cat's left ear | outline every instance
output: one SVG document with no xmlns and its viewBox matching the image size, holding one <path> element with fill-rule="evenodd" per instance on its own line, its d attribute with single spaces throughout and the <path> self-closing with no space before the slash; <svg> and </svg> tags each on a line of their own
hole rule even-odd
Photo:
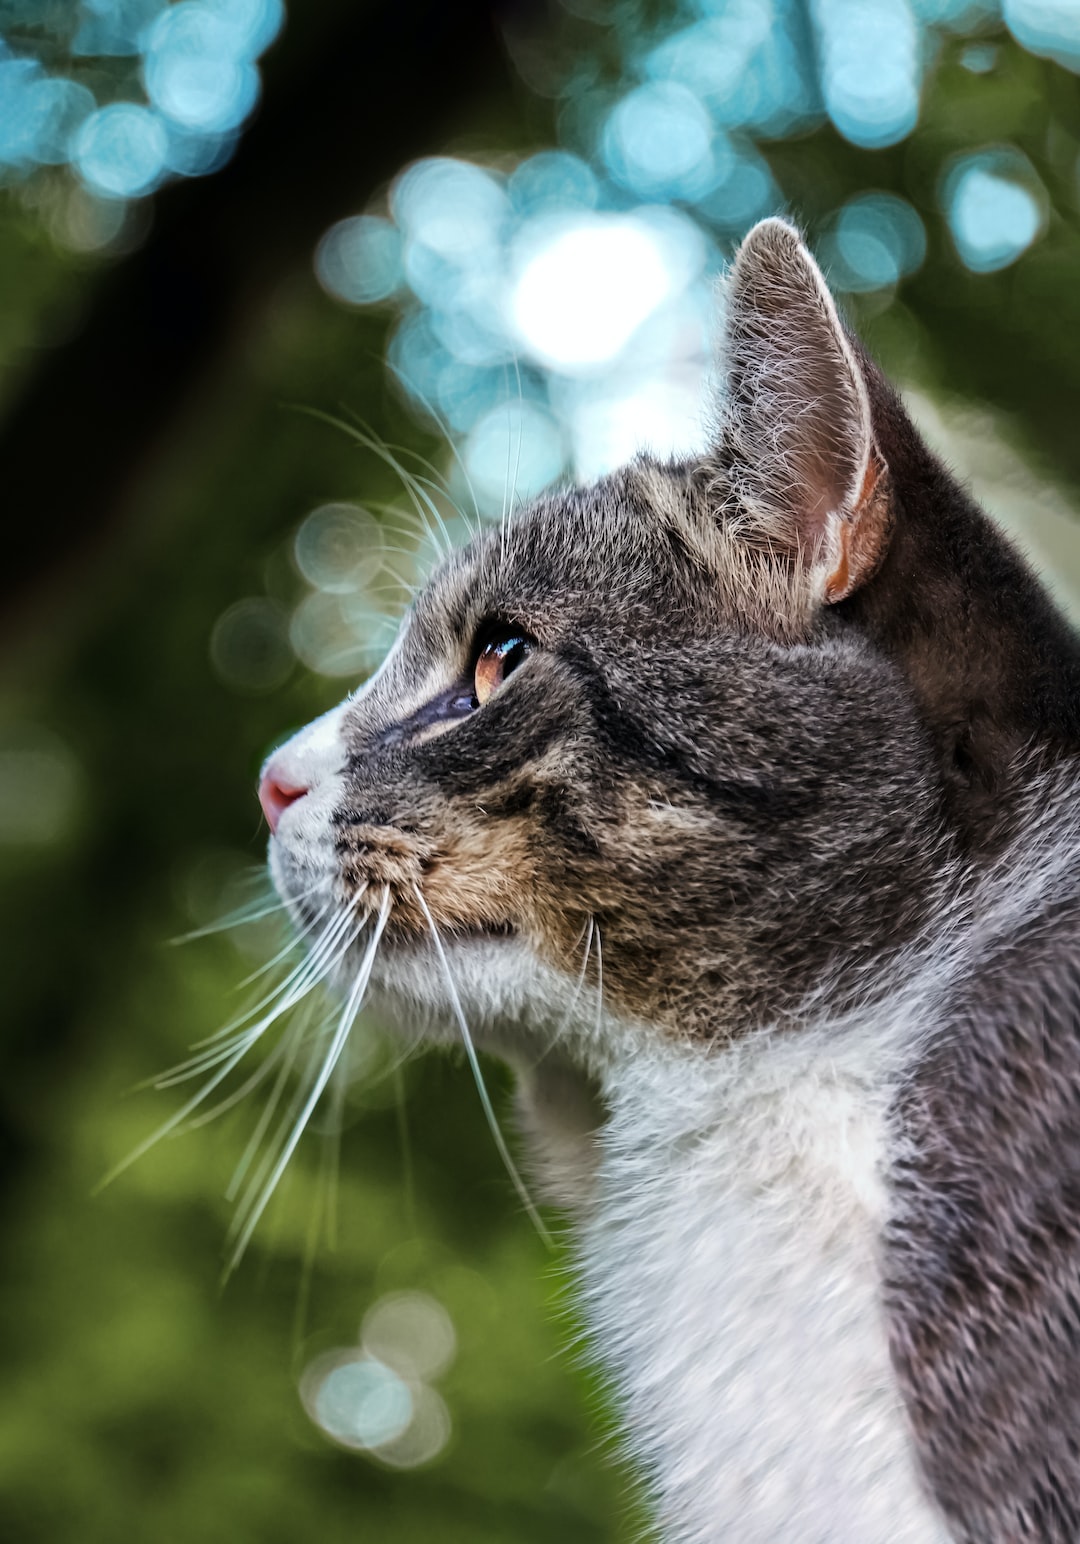
<svg viewBox="0 0 1080 1544">
<path fill-rule="evenodd" d="M 820 269 L 795 229 L 780 219 L 767 219 L 753 228 L 741 246 L 728 279 L 723 360 L 726 376 L 716 457 L 729 510 L 745 525 L 747 536 L 809 569 L 819 599 L 837 603 L 865 583 L 883 557 L 891 526 L 888 469 L 874 442 L 868 388 Z"/>
</svg>

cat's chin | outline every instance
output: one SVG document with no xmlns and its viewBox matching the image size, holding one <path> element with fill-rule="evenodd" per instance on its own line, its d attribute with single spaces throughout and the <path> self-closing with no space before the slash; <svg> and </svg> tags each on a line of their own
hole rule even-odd
<svg viewBox="0 0 1080 1544">
<path fill-rule="evenodd" d="M 505 930 L 478 926 L 441 933 L 438 947 L 430 936 L 388 928 L 375 961 L 371 985 L 373 995 L 397 997 L 422 1009 L 452 1009 L 455 994 L 464 1012 L 486 1018 L 507 995 L 522 997 L 516 977 L 521 970 L 529 971 L 535 957 L 518 932 L 508 926 Z"/>
<path fill-rule="evenodd" d="M 441 955 L 430 938 L 387 933 L 372 972 L 369 1002 L 379 1017 L 390 1021 L 399 1032 L 416 1041 L 461 1041 L 460 1013 L 479 1047 L 511 1059 L 528 1044 L 546 1048 L 566 1034 L 573 1016 L 575 984 L 540 960 L 526 939 L 509 924 L 505 929 L 481 927 L 448 931 L 442 938 Z"/>
</svg>

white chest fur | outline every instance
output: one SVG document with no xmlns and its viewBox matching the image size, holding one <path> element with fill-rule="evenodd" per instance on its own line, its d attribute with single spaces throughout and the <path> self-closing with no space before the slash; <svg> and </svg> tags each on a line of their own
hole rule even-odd
<svg viewBox="0 0 1080 1544">
<path fill-rule="evenodd" d="M 940 1544 L 949 1537 L 917 1478 L 902 1406 L 890 1369 L 876 1257 L 886 1201 L 882 1180 L 887 1080 L 871 1076 L 866 1051 L 845 1057 L 823 1041 L 761 1040 L 714 1059 L 672 1053 L 626 1065 L 610 1082 L 613 1115 L 603 1134 L 596 1210 L 582 1229 L 584 1295 L 599 1355 L 615 1385 L 634 1451 L 654 1490 L 664 1544 Z"/>
</svg>

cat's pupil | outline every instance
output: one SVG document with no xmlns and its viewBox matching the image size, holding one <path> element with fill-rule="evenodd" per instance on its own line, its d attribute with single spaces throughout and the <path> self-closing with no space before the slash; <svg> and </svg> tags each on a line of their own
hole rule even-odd
<svg viewBox="0 0 1080 1544">
<path fill-rule="evenodd" d="M 528 646 L 525 640 L 521 638 L 508 639 L 497 647 L 497 653 L 501 663 L 501 672 L 504 679 L 510 675 L 523 660 L 528 650 Z"/>
</svg>

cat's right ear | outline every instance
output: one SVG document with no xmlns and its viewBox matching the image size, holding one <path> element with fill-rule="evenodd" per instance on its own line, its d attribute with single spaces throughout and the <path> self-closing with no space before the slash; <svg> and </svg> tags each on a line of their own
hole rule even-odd
<svg viewBox="0 0 1080 1544">
<path fill-rule="evenodd" d="M 745 237 L 727 281 L 720 433 L 714 456 L 726 508 L 753 544 L 765 546 L 807 571 L 819 601 L 838 602 L 867 581 L 883 557 L 891 526 L 888 470 L 874 442 L 867 386 L 820 269 L 795 228 L 775 217 L 761 222 Z"/>
</svg>

